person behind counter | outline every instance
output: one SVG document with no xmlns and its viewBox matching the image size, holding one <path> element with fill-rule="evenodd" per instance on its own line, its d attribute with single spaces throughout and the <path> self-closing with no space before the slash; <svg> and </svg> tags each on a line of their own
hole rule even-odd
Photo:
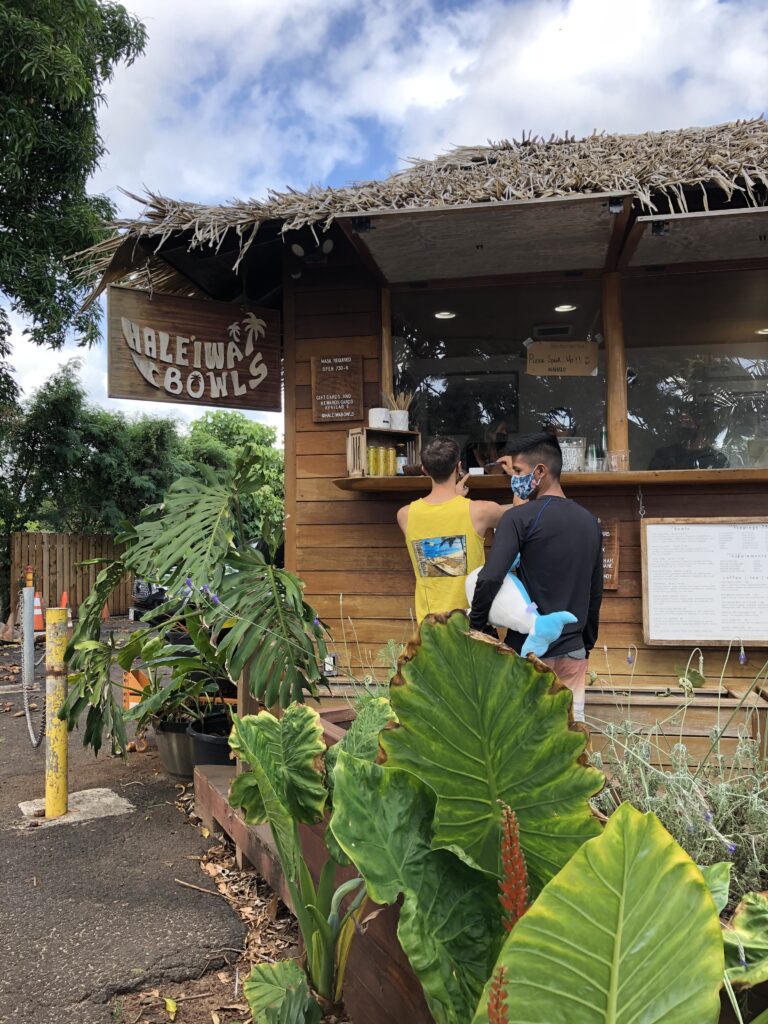
<svg viewBox="0 0 768 1024">
<path fill-rule="evenodd" d="M 416 618 L 420 623 L 428 613 L 443 613 L 466 607 L 465 583 L 468 574 L 483 565 L 485 560 L 484 541 L 487 530 L 496 526 L 508 508 L 491 501 L 470 501 L 467 497 L 467 475 L 462 475 L 459 445 L 450 438 L 436 437 L 424 449 L 422 455 L 422 469 L 433 481 L 429 495 L 399 509 L 396 519 L 405 537 L 416 580 L 415 597 Z"/>
<path fill-rule="evenodd" d="M 470 625 L 477 630 L 486 630 L 491 605 L 506 575 L 520 556 L 517 574 L 541 615 L 565 609 L 576 616 L 577 622 L 565 626 L 559 639 L 551 645 L 544 661 L 572 691 L 574 718 L 583 721 L 588 656 L 597 639 L 603 586 L 602 531 L 595 517 L 585 509 L 566 497 L 560 485 L 562 457 L 558 438 L 543 432 L 510 439 L 506 454 L 498 460 L 510 476 L 512 489 L 517 497 L 528 500 L 525 504 L 511 510 L 500 521 L 486 565 L 479 574 L 470 613 Z M 524 636 L 509 630 L 505 641 L 519 653 L 525 640 Z"/>
</svg>

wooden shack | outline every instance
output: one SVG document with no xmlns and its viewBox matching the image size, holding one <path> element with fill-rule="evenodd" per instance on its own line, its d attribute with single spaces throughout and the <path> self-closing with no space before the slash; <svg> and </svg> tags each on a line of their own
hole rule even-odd
<svg viewBox="0 0 768 1024">
<path fill-rule="evenodd" d="M 768 659 L 768 633 L 753 622 L 760 592 L 725 635 L 654 642 L 645 619 L 641 521 L 672 519 L 731 523 L 768 516 L 768 123 L 761 119 L 706 128 L 622 136 L 513 141 L 462 149 L 414 165 L 386 180 L 342 188 L 270 195 L 269 199 L 212 208 L 150 196 L 141 218 L 121 225 L 89 264 L 98 290 L 109 284 L 278 310 L 282 326 L 286 484 L 286 566 L 304 579 L 307 597 L 331 630 L 340 678 L 384 670 L 386 641 L 404 642 L 413 632 L 413 573 L 395 517 L 397 508 L 425 491 L 421 477 L 349 475 L 348 438 L 382 402 L 382 392 L 414 390 L 412 424 L 425 438 L 441 432 L 456 436 L 470 465 L 494 458 L 508 435 L 556 421 L 565 437 L 583 437 L 585 462 L 564 477 L 565 492 L 602 519 L 612 555 L 586 713 L 596 722 L 615 720 L 629 689 L 644 694 L 649 720 L 660 712 L 656 694 L 673 691 L 694 646 L 701 646 L 709 703 L 690 727 L 692 749 L 704 751 L 720 700 L 739 696 Z M 322 359 L 343 360 L 357 391 L 324 406 L 312 381 Z M 470 478 L 471 494 L 510 502 L 509 480 L 499 475 L 477 475 Z M 682 578 L 678 600 L 684 605 L 691 592 Z"/>
</svg>

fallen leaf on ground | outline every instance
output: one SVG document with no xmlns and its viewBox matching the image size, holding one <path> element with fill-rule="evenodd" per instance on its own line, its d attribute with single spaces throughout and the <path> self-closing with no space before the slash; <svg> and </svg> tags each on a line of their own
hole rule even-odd
<svg viewBox="0 0 768 1024">
<path fill-rule="evenodd" d="M 211 1016 L 212 1024 L 221 1024 L 221 1019 L 219 1015 L 215 1011 L 211 1011 Z"/>
<path fill-rule="evenodd" d="M 204 838 L 208 838 L 211 834 L 209 829 L 208 828 L 203 826 L 200 830 L 201 834 Z"/>
<path fill-rule="evenodd" d="M 276 923 L 278 908 L 278 897 L 276 893 L 273 893 L 267 905 L 266 913 L 268 918 L 272 923 Z"/>
<path fill-rule="evenodd" d="M 174 999 L 166 997 L 164 1000 L 164 1006 L 171 1022 L 175 1021 L 178 1009 L 177 1003 Z"/>
<path fill-rule="evenodd" d="M 219 981 L 223 984 L 228 984 L 230 979 L 228 974 L 223 971 L 217 973 L 217 977 Z"/>
</svg>

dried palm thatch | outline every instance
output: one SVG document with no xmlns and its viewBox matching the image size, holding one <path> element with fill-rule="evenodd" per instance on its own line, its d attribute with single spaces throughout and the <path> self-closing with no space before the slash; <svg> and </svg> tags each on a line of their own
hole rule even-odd
<svg viewBox="0 0 768 1024">
<path fill-rule="evenodd" d="M 416 160 L 406 169 L 380 181 L 360 182 L 341 188 L 311 188 L 306 191 L 270 192 L 265 200 L 234 201 L 224 206 L 210 206 L 172 200 L 152 193 L 134 198 L 145 206 L 140 218 L 115 222 L 111 236 L 83 254 L 83 277 L 95 285 L 93 296 L 108 284 L 120 280 L 144 288 L 147 281 L 160 290 L 187 290 L 190 286 L 166 264 L 135 244 L 150 239 L 154 250 L 180 231 L 190 233 L 190 248 L 218 247 L 234 232 L 239 241 L 239 263 L 252 243 L 261 224 L 279 221 L 284 232 L 306 227 L 327 229 L 337 216 L 388 210 L 410 210 L 594 193 L 632 192 L 639 207 L 649 212 L 686 212 L 692 189 L 701 196 L 700 205 L 708 209 L 708 194 L 718 190 L 728 203 L 737 197 L 740 205 L 761 205 L 768 187 L 768 123 L 763 117 L 714 126 L 629 135 L 593 134 L 581 140 L 567 134 L 547 140 L 524 134 L 521 140 L 504 140 L 479 147 L 461 147 L 430 161 Z M 140 266 L 148 277 L 126 281 L 129 272 Z"/>
</svg>

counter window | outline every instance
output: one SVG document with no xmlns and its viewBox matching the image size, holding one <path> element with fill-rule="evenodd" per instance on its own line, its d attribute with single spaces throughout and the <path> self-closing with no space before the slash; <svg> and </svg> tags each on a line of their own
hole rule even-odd
<svg viewBox="0 0 768 1024">
<path fill-rule="evenodd" d="M 596 372 L 590 376 L 532 376 L 526 372 L 528 345 L 541 340 L 579 343 L 599 335 L 600 283 L 575 279 L 565 284 L 437 291 L 395 292 L 392 297 L 393 347 L 396 389 L 414 391 L 412 425 L 421 431 L 425 441 L 438 434 L 454 437 L 461 447 L 463 460 L 469 468 L 492 461 L 503 451 L 508 435 L 546 428 L 561 434 L 585 437 L 585 447 L 600 445 L 603 432 L 605 387 L 603 355 L 600 348 Z"/>
<path fill-rule="evenodd" d="M 622 287 L 625 339 L 627 349 L 631 463 L 632 469 L 768 468 L 768 271 L 741 271 L 624 279 Z"/>
</svg>

